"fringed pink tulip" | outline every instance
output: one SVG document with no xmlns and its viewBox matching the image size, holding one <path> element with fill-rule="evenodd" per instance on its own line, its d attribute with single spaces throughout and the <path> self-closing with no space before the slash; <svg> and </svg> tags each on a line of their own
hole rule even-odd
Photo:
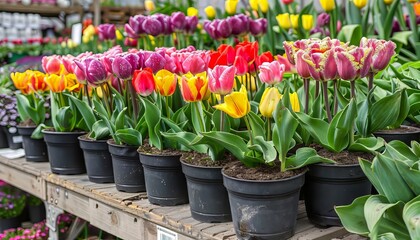
<svg viewBox="0 0 420 240">
<path fill-rule="evenodd" d="M 301 54 L 301 58 L 307 63 L 308 70 L 312 78 L 319 81 L 323 81 L 332 80 L 337 78 L 337 67 L 336 63 L 334 59 L 334 49 L 330 49 L 324 52 L 311 52 L 300 50 L 297 59 L 301 59 L 299 57 Z M 301 66 L 298 62 L 297 67 L 297 72 L 301 71 L 302 75 L 307 74 L 305 67 L 306 67 L 302 62 Z M 306 76 L 307 79 L 307 75 Z"/>
<path fill-rule="evenodd" d="M 236 70 L 235 66 L 226 66 L 218 65 L 213 69 L 209 69 L 208 72 L 208 84 L 209 90 L 213 93 L 223 95 L 229 94 L 231 91 L 234 85 L 235 74 Z"/>
<path fill-rule="evenodd" d="M 340 48 L 336 48 L 335 53 L 335 59 L 338 73 L 341 79 L 351 81 L 357 78 L 362 78 L 366 76 L 369 72 L 371 65 L 373 52 L 371 48 L 354 47 L 348 49 Z"/>
<path fill-rule="evenodd" d="M 259 77 L 261 81 L 270 85 L 273 85 L 277 83 L 282 81 L 284 72 L 285 70 L 285 65 L 281 64 L 277 61 L 275 61 L 268 63 L 269 62 L 264 62 L 263 64 L 259 66 L 260 74 L 259 72 Z"/>
<path fill-rule="evenodd" d="M 373 39 L 368 39 L 364 37 L 363 37 L 360 43 L 360 47 L 365 47 L 372 48 L 373 51 L 371 67 L 370 66 L 370 71 L 375 74 L 380 71 L 386 68 L 395 52 L 396 45 L 394 42 L 390 41 L 381 40 Z"/>
</svg>

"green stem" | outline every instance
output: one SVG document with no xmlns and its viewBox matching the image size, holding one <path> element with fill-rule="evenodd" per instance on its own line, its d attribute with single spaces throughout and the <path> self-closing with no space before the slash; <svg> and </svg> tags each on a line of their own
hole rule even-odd
<svg viewBox="0 0 420 240">
<path fill-rule="evenodd" d="M 222 110 L 221 112 L 220 123 L 220 131 L 224 131 L 224 126 L 225 114 Z M 220 104 L 223 104 L 224 102 L 224 95 L 220 95 L 221 99 Z"/>
<path fill-rule="evenodd" d="M 356 97 L 355 92 L 355 80 L 351 81 L 350 80 L 351 94 L 351 98 L 355 98 Z"/>
<path fill-rule="evenodd" d="M 247 114 L 244 118 L 244 120 L 246 124 L 250 140 L 250 144 L 253 145 L 253 137 L 250 123 L 249 122 L 249 121 Z"/>
<path fill-rule="evenodd" d="M 303 79 L 304 84 L 305 100 L 305 113 L 308 114 L 309 110 L 309 85 L 310 83 L 308 78 L 304 78 L 306 79 Z"/>
<path fill-rule="evenodd" d="M 60 102 L 60 106 L 61 104 L 60 108 L 65 106 L 66 105 L 65 102 L 62 92 L 60 92 L 59 94 Z"/>
<path fill-rule="evenodd" d="M 139 111 L 137 99 L 137 95 L 134 89 L 132 84 L 132 80 L 128 80 L 128 87 L 131 95 L 131 99 L 133 107 L 133 111 L 134 117 L 135 122 L 137 122 Z"/>
<path fill-rule="evenodd" d="M 132 105 L 128 103 L 131 101 L 129 101 L 128 88 L 129 87 L 128 84 L 129 84 L 128 81 L 126 81 L 124 80 L 125 89 L 123 91 L 125 102 L 127 109 L 128 115 L 131 116 L 132 116 Z"/>
<path fill-rule="evenodd" d="M 108 114 L 108 116 L 111 116 L 112 113 L 110 107 L 109 103 L 106 98 L 106 92 L 104 87 L 102 83 L 100 86 L 102 91 L 102 100 L 107 110 Z"/>
<path fill-rule="evenodd" d="M 84 84 L 84 91 L 86 95 L 89 106 L 92 107 L 92 105 L 89 94 L 88 89 L 88 85 L 86 84 Z"/>
<path fill-rule="evenodd" d="M 328 97 L 328 83 L 327 81 L 323 81 L 322 84 L 323 84 L 324 104 L 328 119 L 329 124 L 332 120 L 332 118 L 330 108 Z"/>
<path fill-rule="evenodd" d="M 202 110 L 201 112 L 198 104 L 201 104 L 201 102 L 193 102 L 193 104 L 197 111 L 199 115 L 199 119 L 200 117 L 199 121 L 200 127 L 201 132 L 204 132 L 205 130 L 204 121 L 202 113 Z"/>
<path fill-rule="evenodd" d="M 271 124 L 272 126 L 271 122 L 271 118 L 269 116 L 267 119 L 267 141 L 271 141 L 272 140 L 271 133 L 271 127 L 272 129 Z"/>
<path fill-rule="evenodd" d="M 333 110 L 334 117 L 337 113 L 338 109 L 338 85 L 337 80 L 333 80 L 334 90 L 334 112 Z"/>
<path fill-rule="evenodd" d="M 373 87 L 374 74 L 373 73 L 369 73 L 368 89 L 370 91 Z"/>
<path fill-rule="evenodd" d="M 108 93 L 107 97 L 108 97 L 111 109 L 112 112 L 114 108 L 113 102 L 114 104 L 113 97 L 111 88 L 111 84 L 108 82 L 106 82 L 107 86 L 107 93 Z"/>
<path fill-rule="evenodd" d="M 167 117 L 170 118 L 170 114 L 169 103 L 169 97 L 167 96 L 165 96 L 165 101 L 166 109 Z"/>
</svg>

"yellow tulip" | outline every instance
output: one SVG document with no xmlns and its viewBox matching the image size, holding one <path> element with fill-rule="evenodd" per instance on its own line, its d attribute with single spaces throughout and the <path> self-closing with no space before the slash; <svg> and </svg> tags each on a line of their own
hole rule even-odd
<svg viewBox="0 0 420 240">
<path fill-rule="evenodd" d="M 237 5 L 239 1 L 240 0 L 226 0 L 225 3 L 225 8 L 226 12 L 230 15 L 234 15 L 236 12 Z"/>
<path fill-rule="evenodd" d="M 269 4 L 268 0 L 259 0 L 258 3 L 259 8 L 260 8 L 262 13 L 267 13 L 269 9 Z"/>
<path fill-rule="evenodd" d="M 333 0 L 319 0 L 320 2 L 320 4 L 325 11 L 327 12 L 331 11 L 335 9 L 335 1 Z"/>
<path fill-rule="evenodd" d="M 299 26 L 299 15 L 295 14 L 291 14 L 290 17 L 291 24 L 294 29 L 297 29 Z"/>
<path fill-rule="evenodd" d="M 302 27 L 306 30 L 308 31 L 312 29 L 314 20 L 313 21 L 313 16 L 308 14 L 303 14 L 302 17 Z"/>
<path fill-rule="evenodd" d="M 198 17 L 199 12 L 197 8 L 191 7 L 190 6 L 187 10 L 187 15 L 191 17 L 193 16 L 197 16 Z"/>
<path fill-rule="evenodd" d="M 87 43 L 90 41 L 90 37 L 85 35 L 82 37 L 82 42 L 86 44 Z"/>
<path fill-rule="evenodd" d="M 258 4 L 259 6 L 258 1 L 260 0 L 249 0 L 249 3 L 252 10 L 257 11 L 258 11 Z"/>
<path fill-rule="evenodd" d="M 239 80 L 242 85 L 246 86 L 248 92 L 249 91 L 256 92 L 256 80 L 254 76 L 248 73 L 247 73 L 241 76 L 237 76 Z M 250 83 L 246 80 L 249 79 L 250 79 Z M 236 85 L 236 82 L 235 83 Z M 235 87 L 236 89 L 236 86 Z"/>
<path fill-rule="evenodd" d="M 409 3 L 416 3 L 418 1 L 416 0 L 408 0 Z"/>
<path fill-rule="evenodd" d="M 295 112 L 300 112 L 300 105 L 298 96 L 296 92 L 289 94 L 290 101 L 291 107 L 292 105 L 292 110 Z"/>
<path fill-rule="evenodd" d="M 164 69 L 157 72 L 154 77 L 156 90 L 160 95 L 165 96 L 170 96 L 175 92 L 177 80 L 177 76 L 171 72 L 167 70 Z"/>
<path fill-rule="evenodd" d="M 274 110 L 276 109 L 277 105 L 281 99 L 282 95 L 280 93 L 277 88 L 273 87 L 266 88 L 261 98 L 260 104 L 259 105 L 259 109 L 262 116 L 266 117 L 271 118 Z"/>
<path fill-rule="evenodd" d="M 145 9 L 150 12 L 151 11 L 155 10 L 155 5 L 153 1 L 151 0 L 145 0 L 144 5 Z"/>
<path fill-rule="evenodd" d="M 289 13 L 285 13 L 281 14 L 278 14 L 276 18 L 278 23 L 280 27 L 286 30 L 290 29 L 291 27 L 291 25 Z"/>
<path fill-rule="evenodd" d="M 353 0 L 353 4 L 358 8 L 361 9 L 367 5 L 367 0 Z"/>
<path fill-rule="evenodd" d="M 216 11 L 214 7 L 212 6 L 207 6 L 204 10 L 204 11 L 206 14 L 207 18 L 211 20 L 215 18 L 216 14 Z"/>
<path fill-rule="evenodd" d="M 119 40 L 123 40 L 124 38 L 124 37 L 120 31 L 118 30 L 116 30 L 116 39 Z"/>
<path fill-rule="evenodd" d="M 51 91 L 58 93 L 58 92 L 62 92 L 65 90 L 73 91 L 77 91 L 80 89 L 80 85 L 77 80 L 75 75 L 73 74 L 66 74 L 68 75 L 63 74 L 59 75 L 53 74 L 46 74 L 44 80 L 46 84 L 47 84 Z"/>
<path fill-rule="evenodd" d="M 72 48 L 76 47 L 77 45 L 72 39 L 68 39 L 67 43 L 67 47 L 71 49 Z"/>
<path fill-rule="evenodd" d="M 12 72 L 10 76 L 16 88 L 20 90 L 23 94 L 27 94 L 30 91 L 29 86 L 29 80 L 27 71 L 25 72 Z"/>
<path fill-rule="evenodd" d="M 393 0 L 384 0 L 384 2 L 387 6 L 388 5 L 392 4 Z"/>
<path fill-rule="evenodd" d="M 183 98 L 186 102 L 195 102 L 205 100 L 210 96 L 210 92 L 208 89 L 208 79 L 206 73 L 207 72 L 203 72 L 195 75 L 188 73 L 182 76 L 180 79 L 179 83 L 181 91 Z"/>
<path fill-rule="evenodd" d="M 89 37 L 90 37 L 96 34 L 96 30 L 94 26 L 93 25 L 89 25 L 83 32 L 84 37 L 85 35 Z"/>
<path fill-rule="evenodd" d="M 226 95 L 224 99 L 225 101 L 224 103 L 216 105 L 213 107 L 224 112 L 230 116 L 234 118 L 241 118 L 247 115 L 250 111 L 250 103 L 248 100 L 248 95 L 245 86 L 242 85 L 242 86 L 239 92 L 233 92 L 230 94 Z"/>
</svg>

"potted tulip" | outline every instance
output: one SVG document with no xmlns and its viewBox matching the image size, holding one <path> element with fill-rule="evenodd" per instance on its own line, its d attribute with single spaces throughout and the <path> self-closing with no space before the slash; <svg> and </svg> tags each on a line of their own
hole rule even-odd
<svg viewBox="0 0 420 240">
<path fill-rule="evenodd" d="M 16 88 L 20 90 L 20 94 L 16 94 L 17 100 L 17 105 L 19 114 L 22 121 L 17 127 L 20 135 L 22 136 L 23 145 L 27 161 L 38 162 L 44 162 L 48 161 L 47 148 L 42 135 L 32 135 L 38 125 L 45 123 L 46 119 L 49 115 L 48 101 L 46 101 L 45 91 L 47 91 L 48 87 L 44 80 L 45 74 L 37 71 L 28 70 L 22 73 L 16 72 L 11 74 L 11 78 L 14 83 Z"/>
<path fill-rule="evenodd" d="M 22 137 L 18 134 L 17 130 L 17 126 L 20 121 L 20 117 L 18 112 L 16 96 L 12 95 L 0 94 L 0 124 L 2 132 L 6 135 L 7 143 L 9 148 L 13 149 L 17 149 L 22 148 Z"/>
<path fill-rule="evenodd" d="M 20 216 L 24 209 L 26 204 L 26 196 L 20 190 L 9 185 L 2 184 L 0 188 L 0 232 L 10 228 L 16 228 L 21 225 L 21 221 Z"/>
</svg>

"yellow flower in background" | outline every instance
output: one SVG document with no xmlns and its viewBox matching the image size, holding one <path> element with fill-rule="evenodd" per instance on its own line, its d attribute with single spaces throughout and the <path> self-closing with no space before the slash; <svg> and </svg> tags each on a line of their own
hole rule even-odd
<svg viewBox="0 0 420 240">
<path fill-rule="evenodd" d="M 198 17 L 199 12 L 197 8 L 191 7 L 190 6 L 187 10 L 187 15 L 193 17 L 191 16 L 196 16 Z"/>
<path fill-rule="evenodd" d="M 416 0 L 408 0 L 409 3 L 416 3 L 418 1 Z"/>
<path fill-rule="evenodd" d="M 258 4 L 259 6 L 258 1 L 260 0 L 249 0 L 249 3 L 252 10 L 257 11 L 258 11 Z"/>
<path fill-rule="evenodd" d="M 312 29 L 314 20 L 313 21 L 313 16 L 308 14 L 303 14 L 302 17 L 302 27 L 306 30 L 308 31 Z"/>
<path fill-rule="evenodd" d="M 384 0 L 384 2 L 387 6 L 388 5 L 392 4 L 393 0 Z"/>
<path fill-rule="evenodd" d="M 71 49 L 72 48 L 76 47 L 77 45 L 72 39 L 68 39 L 67 42 L 67 47 Z"/>
<path fill-rule="evenodd" d="M 215 18 L 216 16 L 216 9 L 212 6 L 207 6 L 204 10 L 205 13 L 208 19 L 211 20 Z"/>
<path fill-rule="evenodd" d="M 145 0 L 144 5 L 145 9 L 150 12 L 151 11 L 155 10 L 155 5 L 153 1 L 151 0 Z"/>
<path fill-rule="evenodd" d="M 298 96 L 299 95 L 295 92 L 290 94 L 289 93 L 290 103 L 292 107 L 292 110 L 295 112 L 300 112 L 300 104 Z"/>
<path fill-rule="evenodd" d="M 266 117 L 271 118 L 273 113 L 282 97 L 282 96 L 276 87 L 268 87 L 270 88 L 266 88 L 261 98 L 260 104 L 259 105 L 259 109 L 262 116 Z"/>
<path fill-rule="evenodd" d="M 276 17 L 276 19 L 280 27 L 286 30 L 290 29 L 291 27 L 291 25 L 289 13 L 285 13 L 281 14 L 278 14 Z"/>
<path fill-rule="evenodd" d="M 268 12 L 269 8 L 269 4 L 268 0 L 259 0 L 258 3 L 258 5 L 261 10 L 261 12 L 266 13 Z"/>
<path fill-rule="evenodd" d="M 333 0 L 319 0 L 320 2 L 321 7 L 327 12 L 331 11 L 335 9 L 335 1 Z"/>
<path fill-rule="evenodd" d="M 242 86 L 239 92 L 233 92 L 225 96 L 224 100 L 225 102 L 224 103 L 213 106 L 215 108 L 224 112 L 230 116 L 234 118 L 241 118 L 247 115 L 250 111 L 250 103 L 248 100 L 248 95 L 245 86 L 242 85 Z"/>
<path fill-rule="evenodd" d="M 367 5 L 368 0 L 353 0 L 354 5 L 358 8 L 361 9 Z"/>
<path fill-rule="evenodd" d="M 89 25 L 83 32 L 83 36 L 88 36 L 90 37 L 95 35 L 96 34 L 96 30 L 94 26 L 93 25 Z"/>
<path fill-rule="evenodd" d="M 116 30 L 116 39 L 119 40 L 123 40 L 124 38 L 124 37 L 120 31 L 118 30 Z"/>
<path fill-rule="evenodd" d="M 163 69 L 157 72 L 154 76 L 155 84 L 156 91 L 159 92 L 160 95 L 165 96 L 170 96 L 175 92 L 176 88 L 177 80 L 177 76 L 173 73 L 167 70 Z"/>
<path fill-rule="evenodd" d="M 290 21 L 293 28 L 296 29 L 299 27 L 299 15 L 297 14 L 291 14 L 290 17 Z"/>
<path fill-rule="evenodd" d="M 51 91 L 56 92 L 54 93 L 62 92 L 65 90 L 72 91 L 76 91 L 80 90 L 80 85 L 76 78 L 75 74 L 63 74 L 59 75 L 53 74 L 46 74 L 44 80 L 46 84 L 47 84 Z"/>
<path fill-rule="evenodd" d="M 225 8 L 226 12 L 230 15 L 234 15 L 236 12 L 237 5 L 239 1 L 240 0 L 226 0 L 225 3 Z"/>
<path fill-rule="evenodd" d="M 236 76 L 239 80 L 242 85 L 245 86 L 246 86 L 247 91 L 250 91 L 255 92 L 256 90 L 256 80 L 254 76 L 248 73 L 245 74 L 241 76 Z M 251 79 L 250 80 L 248 83 L 247 79 Z M 236 86 L 235 87 L 236 89 Z"/>
</svg>

